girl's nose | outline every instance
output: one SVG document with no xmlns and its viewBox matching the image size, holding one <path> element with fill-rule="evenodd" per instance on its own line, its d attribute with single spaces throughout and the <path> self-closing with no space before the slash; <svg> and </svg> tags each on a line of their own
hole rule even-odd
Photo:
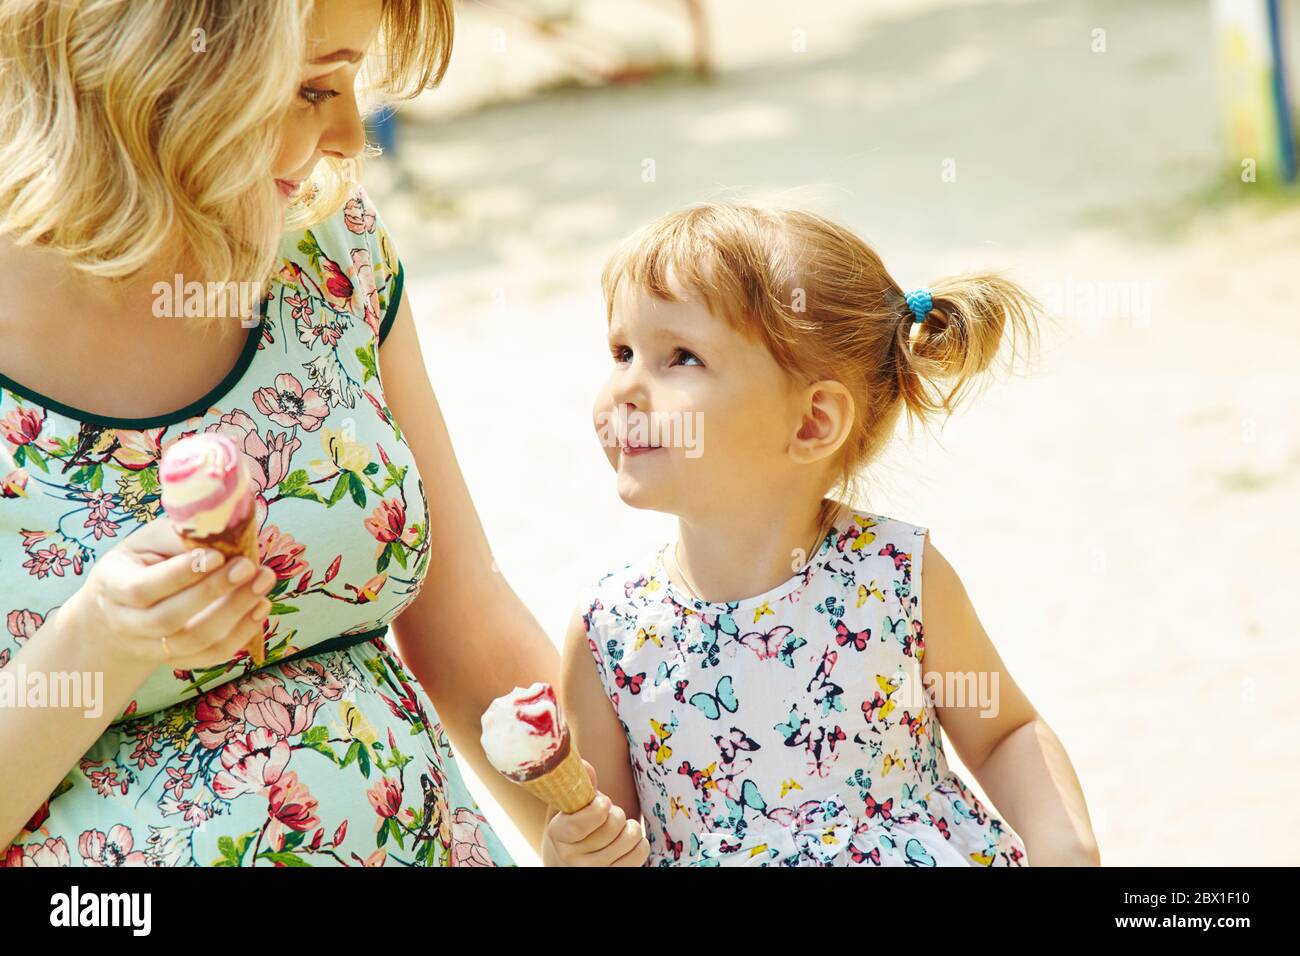
<svg viewBox="0 0 1300 956">
<path fill-rule="evenodd" d="M 318 147 L 321 153 L 341 159 L 348 159 L 360 154 L 365 144 L 365 132 L 364 123 L 360 115 L 354 95 L 345 94 L 336 97 L 331 105 L 335 107 L 330 116 L 330 120 L 322 132 Z"/>
</svg>

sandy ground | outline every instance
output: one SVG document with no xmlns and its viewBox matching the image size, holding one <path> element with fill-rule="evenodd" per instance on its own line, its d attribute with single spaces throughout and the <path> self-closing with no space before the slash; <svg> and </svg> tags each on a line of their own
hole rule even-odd
<svg viewBox="0 0 1300 956">
<path fill-rule="evenodd" d="M 1056 308 L 1034 367 L 996 382 L 934 436 L 904 434 L 873 470 L 869 509 L 927 526 L 961 576 L 1010 671 L 1063 741 L 1081 780 L 1107 865 L 1300 863 L 1292 797 L 1300 780 L 1300 632 L 1289 605 L 1299 564 L 1300 324 L 1290 281 L 1300 256 L 1300 205 L 1255 198 L 1221 171 L 1206 4 L 1177 2 L 951 2 L 786 4 L 718 2 L 714 8 L 722 74 L 707 86 L 674 78 L 631 89 L 562 89 L 507 105 L 470 107 L 554 78 L 558 67 L 524 34 L 469 9 L 447 86 L 416 103 L 397 155 L 374 166 L 367 179 L 406 265 L 425 355 L 465 473 L 504 572 L 555 639 L 581 589 L 601 572 L 673 533 L 673 518 L 622 506 L 589 423 L 591 400 L 608 367 L 597 274 L 613 242 L 651 216 L 705 198 L 779 198 L 839 217 L 873 243 L 904 287 L 978 264 L 1006 268 Z M 506 825 L 501 830 L 522 864 L 536 859 Z M 1106 29 L 1107 52 L 1090 51 L 1094 29 Z M 793 30 L 805 30 L 806 51 L 792 51 Z M 655 181 L 642 181 L 645 159 L 655 160 Z"/>
</svg>

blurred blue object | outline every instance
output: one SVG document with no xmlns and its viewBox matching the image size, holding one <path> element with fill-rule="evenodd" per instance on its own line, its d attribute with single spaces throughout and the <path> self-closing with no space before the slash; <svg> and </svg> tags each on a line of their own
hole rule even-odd
<svg viewBox="0 0 1300 956">
<path fill-rule="evenodd" d="M 372 141 L 388 156 L 395 156 L 397 151 L 397 131 L 398 123 L 396 110 L 392 107 L 384 107 L 373 115 L 369 121 Z"/>
</svg>

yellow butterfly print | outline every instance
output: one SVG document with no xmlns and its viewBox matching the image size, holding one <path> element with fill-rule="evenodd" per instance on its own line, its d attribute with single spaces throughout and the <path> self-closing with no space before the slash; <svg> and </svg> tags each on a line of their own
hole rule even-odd
<svg viewBox="0 0 1300 956">
<path fill-rule="evenodd" d="M 897 751 L 885 754 L 882 769 L 882 776 L 886 776 L 895 767 L 902 769 L 906 769 L 906 764 L 896 755 Z"/>
<path fill-rule="evenodd" d="M 717 787 L 717 782 L 711 778 L 717 767 L 717 762 L 715 761 L 699 772 L 704 781 L 702 787 L 706 789 Z"/>
<path fill-rule="evenodd" d="M 755 847 L 749 852 L 749 857 L 752 858 L 768 851 L 769 848 L 767 844 L 763 844 Z"/>
<path fill-rule="evenodd" d="M 781 796 L 783 798 L 790 792 L 794 790 L 802 790 L 804 789 L 795 779 L 791 778 L 782 783 Z"/>
<path fill-rule="evenodd" d="M 851 546 L 851 550 L 857 551 L 873 542 L 875 538 L 875 534 L 868 529 L 876 526 L 876 522 L 865 519 L 860 516 L 855 516 L 855 520 L 861 529 L 855 538 Z"/>
<path fill-rule="evenodd" d="M 654 718 L 650 718 L 650 724 L 653 730 L 660 740 L 665 740 L 673 735 L 675 727 L 675 722 L 673 726 L 666 726 L 662 724 Z"/>
<path fill-rule="evenodd" d="M 828 827 L 821 836 L 820 841 L 824 844 L 831 845 L 839 842 L 835 836 L 833 827 Z"/>
<path fill-rule="evenodd" d="M 873 580 L 870 587 L 864 584 L 860 584 L 858 588 L 857 603 L 857 607 L 860 608 L 865 604 L 869 597 L 875 597 L 884 602 L 885 600 L 884 596 L 877 586 L 875 581 Z"/>
<path fill-rule="evenodd" d="M 970 858 L 980 864 L 986 866 L 991 866 L 995 858 L 993 855 L 989 855 L 978 852 L 971 852 Z"/>
<path fill-rule="evenodd" d="M 886 694 L 886 701 L 875 711 L 878 718 L 886 718 L 895 708 L 895 701 L 891 698 L 901 685 L 883 675 L 877 674 L 876 678 L 878 685 Z"/>
<path fill-rule="evenodd" d="M 675 817 L 680 812 L 688 818 L 690 818 L 691 814 L 690 808 L 681 802 L 680 798 L 673 796 L 670 802 L 670 816 Z"/>
<path fill-rule="evenodd" d="M 656 764 L 662 764 L 672 756 L 672 750 L 665 743 L 661 742 L 655 753 L 654 758 Z"/>
<path fill-rule="evenodd" d="M 771 609 L 769 602 L 765 601 L 761 606 L 755 609 L 753 621 L 757 623 L 763 615 L 774 615 L 775 612 Z"/>
<path fill-rule="evenodd" d="M 661 640 L 655 631 L 655 625 L 650 625 L 650 628 L 639 628 L 636 635 L 633 650 L 639 650 L 648 639 L 661 648 L 663 646 Z"/>
<path fill-rule="evenodd" d="M 663 586 L 657 577 L 651 576 L 642 590 L 647 593 L 652 593 L 660 589 Z"/>
</svg>

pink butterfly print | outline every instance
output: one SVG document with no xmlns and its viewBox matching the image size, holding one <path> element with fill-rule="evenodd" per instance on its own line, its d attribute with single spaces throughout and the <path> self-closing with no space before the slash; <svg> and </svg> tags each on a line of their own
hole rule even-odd
<svg viewBox="0 0 1300 956">
<path fill-rule="evenodd" d="M 898 550 L 892 543 L 884 546 L 877 554 L 881 555 L 893 557 L 896 570 L 900 570 L 911 561 L 911 557 L 910 553 Z"/>
<path fill-rule="evenodd" d="M 634 675 L 628 675 L 620 665 L 616 664 L 614 668 L 615 680 L 619 688 L 625 688 L 635 695 L 639 694 L 646 676 L 646 672 L 641 672 Z"/>
<path fill-rule="evenodd" d="M 855 632 L 851 630 L 841 620 L 836 622 L 836 642 L 841 646 L 847 646 L 852 645 L 857 651 L 864 651 L 869 643 L 871 635 L 870 628 Z"/>
<path fill-rule="evenodd" d="M 867 817 L 873 817 L 879 815 L 883 820 L 888 820 L 892 819 L 892 815 L 893 797 L 889 798 L 883 802 L 879 803 L 869 793 L 865 801 L 865 813 Z"/>
<path fill-rule="evenodd" d="M 737 642 L 747 647 L 755 652 L 759 660 L 771 659 L 776 657 L 786 637 L 792 633 L 792 627 L 782 625 L 777 626 L 766 632 L 750 632 L 736 638 Z"/>
</svg>

